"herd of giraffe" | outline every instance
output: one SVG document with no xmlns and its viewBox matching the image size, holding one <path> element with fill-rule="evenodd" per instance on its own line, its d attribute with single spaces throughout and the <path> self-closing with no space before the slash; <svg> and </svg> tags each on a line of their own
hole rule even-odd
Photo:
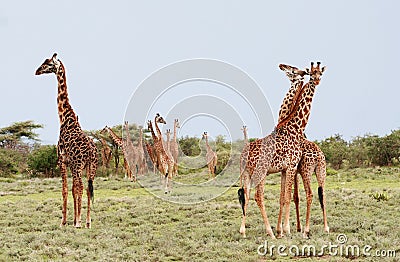
<svg viewBox="0 0 400 262">
<path fill-rule="evenodd" d="M 265 210 L 264 199 L 264 182 L 268 174 L 281 172 L 281 182 L 280 206 L 277 229 L 277 236 L 282 237 L 283 233 L 290 234 L 289 219 L 290 204 L 293 184 L 297 219 L 297 230 L 302 231 L 299 216 L 298 179 L 297 172 L 301 175 L 306 193 L 307 202 L 306 223 L 303 232 L 304 237 L 308 237 L 310 228 L 310 210 L 312 201 L 311 176 L 315 171 L 318 183 L 318 194 L 323 213 L 324 225 L 324 231 L 329 232 L 326 215 L 324 191 L 324 186 L 326 174 L 326 164 L 324 155 L 318 146 L 305 138 L 304 132 L 310 113 L 311 105 L 316 86 L 320 83 L 321 76 L 325 69 L 318 62 L 316 67 L 312 62 L 310 69 L 301 70 L 295 67 L 281 64 L 279 68 L 284 71 L 291 82 L 291 86 L 285 97 L 280 109 L 278 122 L 273 132 L 266 137 L 249 142 L 247 135 L 247 127 L 243 125 L 244 140 L 245 144 L 240 158 L 240 187 L 238 194 L 243 213 L 240 233 L 245 237 L 245 224 L 250 195 L 250 188 L 252 184 L 256 187 L 255 199 L 260 209 L 265 226 L 267 234 L 275 238 Z M 68 187 L 67 182 L 67 166 L 73 175 L 72 193 L 74 201 L 74 227 L 81 228 L 81 212 L 83 189 L 82 174 L 85 169 L 88 183 L 87 192 L 87 206 L 86 227 L 91 228 L 90 205 L 94 198 L 93 182 L 98 165 L 97 150 L 94 141 L 82 130 L 77 117 L 69 102 L 64 66 L 55 53 L 51 58 L 46 59 L 36 71 L 36 75 L 55 73 L 58 81 L 58 92 L 57 99 L 60 128 L 59 140 L 57 146 L 58 164 L 60 168 L 62 179 L 62 191 L 63 201 L 61 226 L 66 225 Z M 153 173 L 156 169 L 160 172 L 160 176 L 166 194 L 171 191 L 171 179 L 178 173 L 178 160 L 179 152 L 176 138 L 179 121 L 175 119 L 174 124 L 173 137 L 171 141 L 171 131 L 167 130 L 167 140 L 164 141 L 159 125 L 167 123 L 160 114 L 156 114 L 153 123 L 150 119 L 147 124 L 152 138 L 152 145 L 147 140 L 143 145 L 143 131 L 140 127 L 138 144 L 134 145 L 130 137 L 128 121 L 124 123 L 125 139 L 118 136 L 112 129 L 106 126 L 101 133 L 107 133 L 123 153 L 126 176 L 130 179 L 136 181 L 138 174 L 143 174 L 147 172 L 146 151 L 153 165 Z M 205 131 L 202 137 L 205 141 L 207 150 L 206 159 L 210 177 L 215 178 L 218 157 L 208 143 L 208 135 Z M 104 138 L 100 138 L 102 149 L 102 163 L 107 168 L 111 157 L 111 149 L 107 147 Z M 304 84 L 306 74 L 311 78 Z M 283 210 L 285 213 L 283 229 L 282 224 Z"/>
</svg>

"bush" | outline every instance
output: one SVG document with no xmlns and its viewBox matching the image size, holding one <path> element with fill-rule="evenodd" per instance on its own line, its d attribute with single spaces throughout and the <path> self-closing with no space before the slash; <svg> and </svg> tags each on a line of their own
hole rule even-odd
<svg viewBox="0 0 400 262">
<path fill-rule="evenodd" d="M 37 176 L 43 175 L 47 177 L 51 177 L 58 176 L 59 173 L 57 167 L 57 151 L 56 146 L 52 145 L 44 145 L 46 146 L 41 146 L 37 148 L 29 155 L 28 160 L 28 167 L 32 170 L 32 175 Z"/>
<path fill-rule="evenodd" d="M 17 151 L 10 149 L 0 148 L 0 176 L 3 177 L 10 177 L 15 174 L 16 174 L 21 171 L 20 163 L 23 162 L 24 155 L 21 153 Z"/>
</svg>

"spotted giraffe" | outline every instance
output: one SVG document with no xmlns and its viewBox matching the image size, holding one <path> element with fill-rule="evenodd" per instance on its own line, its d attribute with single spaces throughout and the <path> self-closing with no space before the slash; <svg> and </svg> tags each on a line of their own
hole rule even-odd
<svg viewBox="0 0 400 262">
<path fill-rule="evenodd" d="M 135 181 L 137 180 L 137 176 L 139 169 L 138 158 L 139 158 L 137 150 L 137 148 L 133 143 L 131 139 L 131 137 L 129 129 L 129 125 L 128 121 L 124 121 L 124 126 L 123 141 L 126 154 L 126 159 L 128 160 L 128 164 L 131 172 L 128 173 L 132 176 L 128 178 Z"/>
<path fill-rule="evenodd" d="M 307 202 L 306 223 L 303 234 L 305 238 L 309 238 L 310 219 L 310 215 L 312 199 L 311 180 L 312 173 L 315 171 L 318 184 L 318 195 L 323 213 L 324 227 L 324 232 L 329 232 L 329 228 L 327 223 L 326 210 L 324 191 L 324 187 L 326 175 L 326 164 L 325 157 L 321 149 L 314 143 L 306 139 L 304 139 L 301 146 L 302 156 L 297 169 L 298 173 L 301 175 L 306 193 Z M 298 81 L 303 81 L 302 78 L 308 73 L 292 66 L 281 64 L 280 63 L 279 68 L 284 71 L 292 84 L 284 99 L 279 114 L 279 122 L 286 118 L 290 113 L 293 102 L 299 94 L 300 89 L 296 83 Z M 301 228 L 299 207 L 298 184 L 298 178 L 297 175 L 294 181 L 294 200 L 296 209 L 297 227 L 297 231 L 300 232 Z M 280 209 L 278 221 L 281 219 L 282 213 L 282 209 Z M 281 184 L 281 195 L 284 188 L 284 184 Z M 282 208 L 283 203 L 279 204 Z"/>
<path fill-rule="evenodd" d="M 171 141 L 170 142 L 170 151 L 172 156 L 174 160 L 174 169 L 176 174 L 178 174 L 178 164 L 179 150 L 179 146 L 177 140 L 177 129 L 180 128 L 179 120 L 178 119 L 174 119 L 174 124 L 173 137 Z"/>
<path fill-rule="evenodd" d="M 170 182 L 173 176 L 174 170 L 174 163 L 173 159 L 168 156 L 164 147 L 163 142 L 162 134 L 157 123 L 166 124 L 166 121 L 157 113 L 154 120 L 155 126 L 158 136 L 154 132 L 151 121 L 148 121 L 148 126 L 151 132 L 153 140 L 154 146 L 154 151 L 155 151 L 158 163 L 157 167 L 161 174 L 164 178 L 164 183 L 165 193 L 168 193 L 170 190 Z"/>
<path fill-rule="evenodd" d="M 67 199 L 68 195 L 67 172 L 68 166 L 71 171 L 73 182 L 72 189 L 72 193 L 74 201 L 74 225 L 77 229 L 81 227 L 81 213 L 83 189 L 82 175 L 84 168 L 86 171 L 88 184 L 87 191 L 87 206 L 86 227 L 91 228 L 90 206 L 94 196 L 93 182 L 96 172 L 98 163 L 97 154 L 97 149 L 93 140 L 86 135 L 82 130 L 77 117 L 69 102 L 66 79 L 66 71 L 62 62 L 58 58 L 55 52 L 52 57 L 45 60 L 42 64 L 36 71 L 36 75 L 55 73 L 58 81 L 58 93 L 57 98 L 59 122 L 60 122 L 60 133 L 57 148 L 58 160 L 58 164 L 60 168 L 62 179 L 62 192 L 63 202 L 61 227 L 67 224 Z"/>
<path fill-rule="evenodd" d="M 123 153 L 124 163 L 124 167 L 126 171 L 126 175 L 125 176 L 129 178 L 133 177 L 132 174 L 132 172 L 129 166 L 128 161 L 128 154 L 126 148 L 126 146 L 122 138 L 115 134 L 115 133 L 110 127 L 106 126 L 105 126 L 101 132 L 103 133 L 107 131 L 111 138 L 118 147 L 121 148 L 121 149 Z"/>
<path fill-rule="evenodd" d="M 206 154 L 206 159 L 209 171 L 209 174 L 210 178 L 214 178 L 216 174 L 216 170 L 218 158 L 216 152 L 214 152 L 208 142 L 208 136 L 207 132 L 204 132 L 202 136 L 202 140 L 205 140 L 207 153 Z"/>
<path fill-rule="evenodd" d="M 289 205 L 291 197 L 291 189 L 293 182 L 301 156 L 301 145 L 304 138 L 304 130 L 307 123 L 310 112 L 312 99 L 315 92 L 315 88 L 319 83 L 324 68 L 320 69 L 320 63 L 314 68 L 312 63 L 310 80 L 304 87 L 302 80 L 298 84 L 301 91 L 294 102 L 294 105 L 288 117 L 279 122 L 273 133 L 263 138 L 248 144 L 243 151 L 246 157 L 241 157 L 241 166 L 248 172 L 241 172 L 241 179 L 243 179 L 243 188 L 238 191 L 242 203 L 243 213 L 242 223 L 239 231 L 245 236 L 245 226 L 246 212 L 248 204 L 250 191 L 250 184 L 253 183 L 256 188 L 255 199 L 260 209 L 264 222 L 267 234 L 275 238 L 265 211 L 264 200 L 264 184 L 265 178 L 269 173 L 285 172 L 281 175 L 285 177 L 280 180 L 284 181 L 285 188 L 284 201 L 279 201 L 285 203 L 285 215 L 284 232 L 290 234 L 289 217 Z M 278 233 L 281 230 L 278 223 Z"/>
</svg>

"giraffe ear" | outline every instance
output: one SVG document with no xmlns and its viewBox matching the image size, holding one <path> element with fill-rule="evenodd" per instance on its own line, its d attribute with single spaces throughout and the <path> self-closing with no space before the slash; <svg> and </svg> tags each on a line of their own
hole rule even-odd
<svg viewBox="0 0 400 262">
<path fill-rule="evenodd" d="M 326 70 L 326 66 L 323 66 L 321 70 L 321 72 L 324 72 Z"/>
<path fill-rule="evenodd" d="M 305 68 L 306 75 L 307 73 L 309 76 L 310 73 L 310 69 L 309 68 Z"/>
</svg>

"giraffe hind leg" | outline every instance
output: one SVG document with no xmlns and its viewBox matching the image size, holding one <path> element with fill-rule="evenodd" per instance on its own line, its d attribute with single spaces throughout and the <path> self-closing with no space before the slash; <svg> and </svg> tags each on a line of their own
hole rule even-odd
<svg viewBox="0 0 400 262">
<path fill-rule="evenodd" d="M 62 195 L 63 199 L 62 214 L 62 220 L 60 225 L 61 227 L 66 225 L 67 221 L 66 219 L 67 213 L 67 204 L 68 192 L 67 175 L 67 171 L 65 163 L 61 163 L 60 167 L 62 179 Z"/>
</svg>

